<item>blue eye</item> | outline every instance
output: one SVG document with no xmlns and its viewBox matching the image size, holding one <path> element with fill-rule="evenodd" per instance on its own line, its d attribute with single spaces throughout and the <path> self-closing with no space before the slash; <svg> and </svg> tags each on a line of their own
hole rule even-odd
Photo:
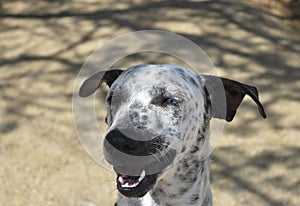
<svg viewBox="0 0 300 206">
<path fill-rule="evenodd" d="M 163 105 L 170 105 L 177 106 L 179 102 L 178 101 L 177 99 L 173 98 L 168 98 L 164 100 Z"/>
</svg>

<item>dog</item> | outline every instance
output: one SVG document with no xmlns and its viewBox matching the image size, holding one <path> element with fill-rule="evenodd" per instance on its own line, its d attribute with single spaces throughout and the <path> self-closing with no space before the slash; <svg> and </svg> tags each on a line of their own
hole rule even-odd
<svg viewBox="0 0 300 206">
<path fill-rule="evenodd" d="M 183 206 L 187 205 L 206 206 L 212 205 L 212 196 L 210 188 L 209 171 L 209 158 L 203 158 L 202 150 L 209 146 L 209 125 L 212 118 L 224 119 L 229 122 L 233 119 L 237 110 L 245 95 L 249 95 L 256 104 L 261 116 L 266 118 L 266 114 L 258 96 L 257 88 L 235 81 L 210 75 L 199 75 L 182 66 L 166 64 L 157 65 L 153 64 L 145 64 L 128 68 L 127 70 L 111 70 L 98 72 L 85 80 L 80 89 L 79 94 L 82 97 L 93 95 L 103 82 L 110 87 L 106 98 L 107 110 L 106 122 L 108 127 L 104 142 L 104 154 L 107 161 L 112 164 L 117 176 L 116 180 L 119 196 L 115 206 Z"/>
</svg>

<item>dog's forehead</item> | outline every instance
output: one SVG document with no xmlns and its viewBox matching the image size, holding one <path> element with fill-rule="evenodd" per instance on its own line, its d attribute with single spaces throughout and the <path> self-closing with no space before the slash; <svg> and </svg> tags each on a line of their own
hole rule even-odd
<svg viewBox="0 0 300 206">
<path fill-rule="evenodd" d="M 184 90 L 186 91 L 191 90 L 191 85 L 200 88 L 201 86 L 201 80 L 198 75 L 194 73 L 187 68 L 176 65 L 165 64 L 159 65 L 152 65 L 146 64 L 148 65 L 141 65 L 130 68 L 123 72 L 123 74 L 117 79 L 116 84 L 120 87 L 125 88 L 129 88 L 133 91 L 138 91 L 143 88 L 152 88 L 157 87 L 162 88 L 166 88 L 170 91 L 180 91 Z"/>
</svg>

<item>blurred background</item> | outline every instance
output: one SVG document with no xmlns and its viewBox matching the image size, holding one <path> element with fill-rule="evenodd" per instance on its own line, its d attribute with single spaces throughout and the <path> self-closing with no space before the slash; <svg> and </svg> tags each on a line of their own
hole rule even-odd
<svg viewBox="0 0 300 206">
<path fill-rule="evenodd" d="M 233 122 L 226 124 L 222 138 L 212 155 L 211 176 L 214 201 L 216 206 L 253 205 L 279 206 L 284 205 L 297 206 L 300 201 L 300 143 L 299 139 L 300 121 L 300 31 L 299 27 L 300 13 L 300 2 L 296 0 L 252 0 L 248 1 L 230 0 L 203 1 L 199 0 L 182 1 L 176 0 L 123 0 L 0 0 L 0 187 L 0 205 L 55 205 L 104 206 L 113 205 L 117 194 L 114 174 L 95 163 L 86 153 L 77 138 L 73 124 L 71 102 L 74 82 L 78 72 L 86 59 L 97 47 L 122 34 L 133 31 L 151 29 L 164 30 L 177 33 L 193 41 L 207 53 L 217 68 L 220 75 L 256 86 L 260 92 L 260 97 L 265 106 L 268 118 L 264 120 L 259 116 L 255 106 L 248 98 L 241 106 Z M 115 65 L 123 68 L 138 63 L 178 63 L 176 59 L 160 54 L 148 54 L 131 55 Z M 100 123 L 105 115 L 103 109 L 100 116 Z"/>
</svg>

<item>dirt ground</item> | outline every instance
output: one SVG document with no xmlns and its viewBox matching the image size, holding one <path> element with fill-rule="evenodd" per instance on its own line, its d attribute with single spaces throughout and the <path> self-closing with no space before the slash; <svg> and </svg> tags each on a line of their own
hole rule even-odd
<svg viewBox="0 0 300 206">
<path fill-rule="evenodd" d="M 265 106 L 268 116 L 266 120 L 260 118 L 253 103 L 248 99 L 242 104 L 234 121 L 226 125 L 220 142 L 212 155 L 211 175 L 214 204 L 218 206 L 233 206 L 237 205 L 254 206 L 260 205 L 273 206 L 300 205 L 300 143 L 299 139 L 300 121 L 300 69 L 300 35 L 289 28 L 280 17 L 249 3 L 242 1 L 199 1 L 195 0 L 187 1 L 166 0 L 146 1 L 139 0 L 127 1 L 68 0 L 52 1 L 24 0 L 22 1 L 2 1 L 0 16 L 0 99 L 0 205 L 56 205 L 101 206 L 112 205 L 117 195 L 114 183 L 114 174 L 95 163 L 86 153 L 77 138 L 73 124 L 71 100 L 75 78 L 85 60 L 98 46 L 122 34 L 133 31 L 149 29 L 157 29 L 171 31 L 188 38 L 204 49 L 212 60 L 221 75 L 257 86 L 260 92 L 260 97 Z M 137 63 L 175 63 L 172 58 L 147 55 L 140 56 L 122 61 L 119 65 L 124 67 Z"/>
</svg>

